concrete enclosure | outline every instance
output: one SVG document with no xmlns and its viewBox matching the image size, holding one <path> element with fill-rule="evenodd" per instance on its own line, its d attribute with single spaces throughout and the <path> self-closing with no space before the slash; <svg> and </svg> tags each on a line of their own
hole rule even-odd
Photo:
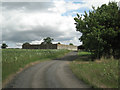
<svg viewBox="0 0 120 90">
<path fill-rule="evenodd" d="M 57 49 L 62 49 L 73 50 L 77 50 L 77 46 L 69 45 L 57 44 Z"/>
<path fill-rule="evenodd" d="M 62 49 L 73 50 L 77 50 L 77 46 L 72 45 L 68 45 L 58 44 L 38 44 L 34 45 L 28 44 L 23 44 L 22 47 L 24 49 Z"/>
</svg>

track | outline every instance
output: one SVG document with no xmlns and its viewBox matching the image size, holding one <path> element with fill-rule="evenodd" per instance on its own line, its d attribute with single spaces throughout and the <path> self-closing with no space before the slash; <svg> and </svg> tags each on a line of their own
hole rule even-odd
<svg viewBox="0 0 120 90">
<path fill-rule="evenodd" d="M 60 58 L 56 60 L 48 61 L 37 64 L 24 70 L 19 74 L 7 85 L 6 84 L 6 88 L 89 88 L 89 86 L 85 84 L 81 81 L 75 77 L 71 70 L 69 68 L 69 62 L 70 62 L 76 58 L 77 56 L 77 52 L 72 52 L 70 53 L 64 57 L 62 58 Z"/>
</svg>

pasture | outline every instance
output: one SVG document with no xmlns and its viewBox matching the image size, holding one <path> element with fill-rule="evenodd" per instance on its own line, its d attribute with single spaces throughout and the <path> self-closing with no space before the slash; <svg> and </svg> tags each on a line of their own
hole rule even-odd
<svg viewBox="0 0 120 90">
<path fill-rule="evenodd" d="M 114 58 L 108 59 L 101 58 L 101 60 L 98 60 L 92 61 L 89 56 L 90 56 L 90 53 L 88 52 L 79 52 L 78 55 L 79 53 L 79 58 L 73 61 L 70 65 L 71 68 L 73 72 L 77 77 L 90 85 L 95 88 L 118 88 L 118 60 L 112 59 Z"/>
<path fill-rule="evenodd" d="M 53 49 L 55 50 L 50 49 L 52 50 L 48 49 L 2 49 L 2 81 L 4 81 L 8 76 L 17 72 L 20 68 L 24 68 L 27 64 L 32 63 L 30 62 L 40 61 L 40 62 L 49 60 L 57 58 L 63 56 L 70 51 L 66 50 L 59 50 Z"/>
</svg>

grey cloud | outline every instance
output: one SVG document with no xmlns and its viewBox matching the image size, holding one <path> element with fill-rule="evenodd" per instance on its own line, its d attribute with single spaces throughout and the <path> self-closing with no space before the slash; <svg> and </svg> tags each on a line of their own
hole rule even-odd
<svg viewBox="0 0 120 90">
<path fill-rule="evenodd" d="M 31 12 L 37 11 L 41 11 L 39 12 L 44 11 L 44 12 L 47 11 L 48 13 L 48 8 L 54 7 L 54 6 L 53 2 L 4 2 L 2 3 L 2 7 L 3 7 L 7 10 L 20 10 L 33 11 Z"/>
<path fill-rule="evenodd" d="M 71 40 L 71 39 L 73 36 L 66 37 L 64 34 L 63 37 L 58 36 L 56 39 L 58 41 L 67 41 Z"/>
<path fill-rule="evenodd" d="M 14 12 L 13 14 L 13 18 L 12 15 L 9 15 L 9 12 L 7 12 L 7 11 L 2 14 L 5 16 L 5 20 L 9 20 L 10 21 L 12 22 L 7 23 L 7 21 L 6 22 L 4 26 L 6 26 L 2 28 L 3 32 L 2 33 L 2 40 L 7 42 L 18 43 L 18 42 L 21 43 L 28 41 L 29 42 L 33 41 L 38 40 L 38 41 L 46 37 L 52 37 L 56 42 L 61 41 L 59 42 L 65 41 L 69 41 L 71 40 L 79 34 L 75 31 L 74 33 L 71 27 L 68 31 L 66 31 L 68 30 L 64 31 L 59 30 L 59 24 L 63 23 L 62 22 L 58 23 L 58 26 L 53 26 L 55 25 L 51 26 L 52 25 L 45 26 L 45 25 L 43 26 L 38 24 L 38 26 L 34 27 L 33 28 L 31 24 L 30 27 L 31 30 L 22 31 L 24 30 L 19 31 L 18 28 L 20 29 L 20 28 L 24 29 L 26 26 L 25 27 L 24 23 L 19 23 L 19 18 L 21 17 L 18 17 L 14 19 Z M 34 13 L 36 11 L 41 13 L 42 12 L 47 12 L 48 14 L 48 8 L 50 8 L 54 7 L 54 4 L 51 2 L 4 2 L 3 5 L 4 9 L 9 11 L 13 10 L 22 10 L 23 8 L 24 12 L 25 13 L 29 13 L 27 12 Z"/>
<path fill-rule="evenodd" d="M 28 41 L 40 40 L 44 38 L 45 37 L 49 37 L 47 36 L 54 38 L 55 40 L 57 36 L 58 37 L 64 35 L 64 33 L 59 31 L 55 30 L 55 28 L 49 27 L 45 28 L 47 27 L 38 27 L 34 28 L 32 30 L 24 31 L 17 31 L 10 29 L 8 30 L 12 32 L 7 32 L 4 30 L 2 35 L 2 39 L 5 41 L 21 42 Z"/>
</svg>

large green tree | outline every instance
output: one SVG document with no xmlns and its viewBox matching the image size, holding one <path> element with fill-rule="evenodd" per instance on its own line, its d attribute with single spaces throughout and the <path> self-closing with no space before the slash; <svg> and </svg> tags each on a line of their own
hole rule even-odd
<svg viewBox="0 0 120 90">
<path fill-rule="evenodd" d="M 89 50 L 94 53 L 95 57 L 100 58 L 102 56 L 110 57 L 112 55 L 119 58 L 120 54 L 120 49 L 119 51 L 120 45 L 120 41 L 119 43 L 120 37 L 120 12 L 119 10 L 116 2 L 109 2 L 109 4 L 108 5 L 104 4 L 96 9 L 93 6 L 93 10 L 88 12 L 88 15 L 85 11 L 84 18 L 78 14 L 77 13 L 77 17 L 74 18 L 76 27 L 76 30 L 82 33 L 82 37 L 81 35 L 80 39 L 83 43 L 83 44 L 87 50 Z"/>
</svg>

